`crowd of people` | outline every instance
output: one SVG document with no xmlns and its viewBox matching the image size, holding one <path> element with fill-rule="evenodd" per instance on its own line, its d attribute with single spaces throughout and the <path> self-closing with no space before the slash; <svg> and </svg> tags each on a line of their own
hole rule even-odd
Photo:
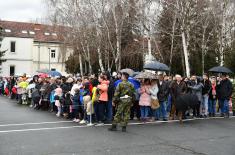
<svg viewBox="0 0 235 155">
<path fill-rule="evenodd" d="M 227 75 L 222 75 L 219 77 L 209 76 L 205 73 L 202 78 L 194 75 L 189 78 L 182 78 L 179 74 L 173 77 L 161 74 L 157 75 L 157 79 L 136 79 L 129 77 L 128 73 L 113 73 L 105 72 L 97 76 L 93 75 L 80 77 L 55 77 L 45 78 L 35 75 L 32 79 L 28 78 L 24 75 L 20 77 L 10 77 L 0 78 L 0 94 L 7 96 L 12 99 L 17 100 L 19 104 L 29 105 L 32 108 L 38 110 L 40 109 L 55 112 L 57 117 L 64 117 L 78 123 L 83 124 L 94 122 L 98 125 L 105 123 L 110 123 L 113 121 L 114 126 L 111 130 L 116 128 L 116 123 L 123 122 L 126 127 L 128 120 L 136 119 L 143 122 L 163 120 L 164 121 L 176 119 L 177 113 L 176 104 L 177 98 L 184 94 L 188 93 L 197 96 L 198 101 L 197 106 L 193 109 L 189 109 L 183 113 L 183 117 L 191 116 L 203 118 L 210 117 L 215 117 L 218 112 L 221 117 L 229 117 L 230 108 L 229 104 L 232 98 L 233 86 L 231 81 Z M 235 109 L 233 109 L 233 115 L 235 115 Z M 125 115 L 121 115 L 123 112 Z"/>
</svg>

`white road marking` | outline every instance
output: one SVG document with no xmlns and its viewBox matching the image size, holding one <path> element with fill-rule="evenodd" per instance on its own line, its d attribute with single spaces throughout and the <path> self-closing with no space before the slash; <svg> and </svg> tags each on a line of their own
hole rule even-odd
<svg viewBox="0 0 235 155">
<path fill-rule="evenodd" d="M 63 129 L 80 128 L 87 128 L 92 126 L 86 125 L 88 126 L 83 126 L 79 125 L 81 126 L 72 126 L 60 127 L 44 128 L 36 128 L 28 129 L 12 130 L 6 130 L 0 131 L 0 133 L 7 133 L 20 132 L 35 131 L 52 130 Z M 179 122 L 179 120 L 172 120 L 168 121 L 161 121 L 149 122 L 143 123 L 144 122 L 137 123 L 139 122 L 135 123 L 130 123 L 127 125 L 138 125 L 151 124 L 155 124 L 170 123 Z M 184 122 L 196 120 L 204 120 L 204 118 L 197 118 L 193 119 L 188 119 L 182 121 Z M 224 119 L 221 117 L 214 117 L 212 118 L 205 118 L 208 119 Z M 105 125 L 101 125 L 104 126 L 109 126 L 112 124 L 103 124 Z M 235 118 L 235 116 L 231 116 L 230 119 L 233 118 Z M 63 121 L 66 122 L 70 122 L 68 121 Z M 47 123 L 51 123 L 53 122 L 49 122 Z M 99 127 L 101 126 L 97 126 L 95 127 Z M 61 122 L 63 122 L 62 120 Z M 45 121 L 44 123 L 46 123 Z"/>
<path fill-rule="evenodd" d="M 69 123 L 73 121 L 57 121 L 55 122 L 42 122 L 32 123 L 28 123 L 14 124 L 0 124 L 0 127 L 15 126 L 20 126 L 29 125 L 33 125 L 48 124 L 52 124 L 65 123 Z"/>
<path fill-rule="evenodd" d="M 42 128 L 28 129 L 13 130 L 6 130 L 0 131 L 0 133 L 6 133 L 19 132 L 34 131 L 50 130 L 62 129 L 77 128 L 84 128 L 88 126 L 68 126 L 66 127 L 60 127 L 46 128 Z"/>
</svg>

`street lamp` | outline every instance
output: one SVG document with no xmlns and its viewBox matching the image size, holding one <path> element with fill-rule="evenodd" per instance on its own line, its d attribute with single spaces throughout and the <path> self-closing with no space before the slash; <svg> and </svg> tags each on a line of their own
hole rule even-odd
<svg viewBox="0 0 235 155">
<path fill-rule="evenodd" d="M 51 52 L 49 47 L 48 49 L 49 51 L 49 70 L 52 70 L 50 68 L 51 68 L 50 64 L 51 66 L 50 62 L 50 58 L 51 54 L 50 56 Z"/>
<path fill-rule="evenodd" d="M 39 41 L 38 50 L 38 70 L 40 70 L 40 43 Z"/>
</svg>

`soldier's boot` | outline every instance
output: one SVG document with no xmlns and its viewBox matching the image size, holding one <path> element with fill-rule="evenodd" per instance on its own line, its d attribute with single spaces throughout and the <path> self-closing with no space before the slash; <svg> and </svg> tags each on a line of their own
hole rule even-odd
<svg viewBox="0 0 235 155">
<path fill-rule="evenodd" d="M 117 125 L 113 124 L 112 125 L 110 128 L 107 129 L 110 131 L 117 131 Z"/>
<path fill-rule="evenodd" d="M 126 132 L 126 126 L 123 126 L 122 128 L 122 132 Z"/>
</svg>

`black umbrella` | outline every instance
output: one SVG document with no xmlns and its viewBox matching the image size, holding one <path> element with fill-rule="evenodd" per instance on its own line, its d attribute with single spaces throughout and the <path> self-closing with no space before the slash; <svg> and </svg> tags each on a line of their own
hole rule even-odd
<svg viewBox="0 0 235 155">
<path fill-rule="evenodd" d="M 231 70 L 225 67 L 221 66 L 216 66 L 218 67 L 214 67 L 209 70 L 209 72 L 218 73 L 233 73 Z"/>
<path fill-rule="evenodd" d="M 169 67 L 165 64 L 161 63 L 157 61 L 155 61 L 150 63 L 149 63 L 145 65 L 144 64 L 144 69 L 156 71 L 170 71 Z"/>
</svg>

